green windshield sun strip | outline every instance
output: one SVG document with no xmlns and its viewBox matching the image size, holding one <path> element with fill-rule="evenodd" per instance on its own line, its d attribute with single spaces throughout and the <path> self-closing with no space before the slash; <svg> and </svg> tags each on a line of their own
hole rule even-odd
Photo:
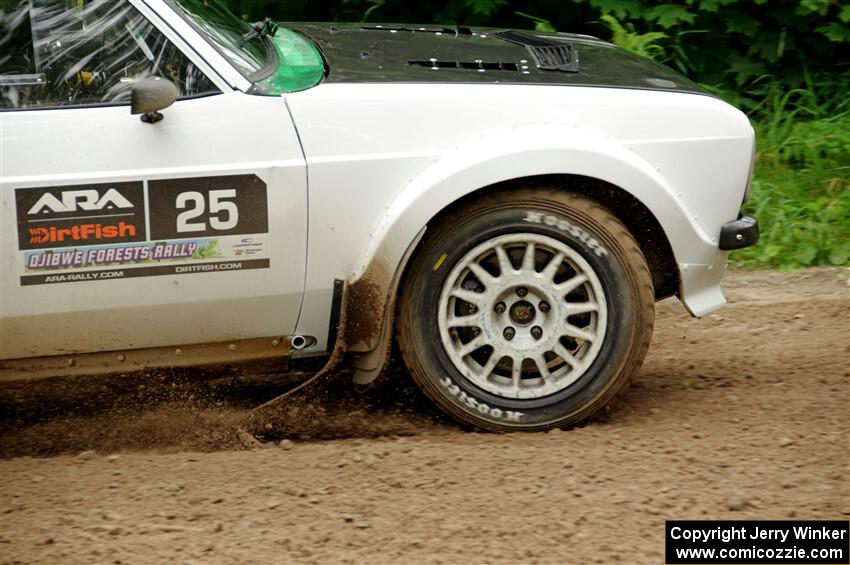
<svg viewBox="0 0 850 565">
<path fill-rule="evenodd" d="M 266 95 L 278 95 L 305 90 L 319 83 L 324 75 L 324 65 L 323 60 L 317 48 L 307 39 L 294 31 L 284 28 L 278 28 L 277 33 L 271 39 L 277 52 L 280 63 L 277 71 L 267 78 L 257 82 L 255 86 Z"/>
</svg>

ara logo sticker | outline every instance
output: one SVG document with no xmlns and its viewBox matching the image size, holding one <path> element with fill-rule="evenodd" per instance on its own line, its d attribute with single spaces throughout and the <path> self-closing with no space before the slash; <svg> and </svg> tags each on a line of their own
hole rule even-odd
<svg viewBox="0 0 850 565">
<path fill-rule="evenodd" d="M 96 185 L 82 185 L 15 189 L 18 226 L 19 248 L 23 250 L 62 247 L 77 245 L 96 245 L 140 241 L 146 239 L 146 228 L 143 183 L 139 181 Z"/>
<path fill-rule="evenodd" d="M 102 195 L 97 189 L 61 191 L 61 199 L 49 192 L 44 193 L 28 211 L 28 215 L 35 215 L 45 212 L 59 213 L 63 212 L 88 211 L 121 208 L 133 208 L 133 204 L 114 188 L 110 188 Z"/>
</svg>

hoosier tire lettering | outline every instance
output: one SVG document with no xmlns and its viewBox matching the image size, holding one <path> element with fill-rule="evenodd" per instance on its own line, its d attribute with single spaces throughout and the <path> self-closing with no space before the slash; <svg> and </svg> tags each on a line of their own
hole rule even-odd
<svg viewBox="0 0 850 565">
<path fill-rule="evenodd" d="M 447 377 L 443 377 L 442 384 L 447 388 L 448 392 L 469 407 L 474 409 L 483 414 L 498 419 L 503 419 L 514 422 L 520 422 L 525 414 L 519 412 L 499 409 L 491 407 L 484 403 L 470 396 L 463 391 Z"/>
<path fill-rule="evenodd" d="M 541 212 L 527 211 L 524 221 L 532 223 L 542 224 L 553 227 L 570 234 L 577 238 L 591 248 L 597 256 L 605 256 L 609 253 L 600 243 L 583 229 L 575 225 L 564 219 L 542 213 Z"/>
</svg>

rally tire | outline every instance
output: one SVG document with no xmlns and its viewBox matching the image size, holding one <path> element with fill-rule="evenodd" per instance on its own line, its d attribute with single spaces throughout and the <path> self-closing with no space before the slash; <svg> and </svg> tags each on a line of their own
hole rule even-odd
<svg viewBox="0 0 850 565">
<path fill-rule="evenodd" d="M 654 321 L 654 292 L 647 263 L 634 237 L 612 213 L 590 198 L 561 189 L 530 188 L 496 193 L 468 202 L 431 224 L 405 272 L 398 302 L 397 337 L 402 356 L 416 383 L 442 409 L 463 423 L 491 431 L 535 431 L 578 425 L 609 406 L 641 364 L 649 347 Z"/>
</svg>

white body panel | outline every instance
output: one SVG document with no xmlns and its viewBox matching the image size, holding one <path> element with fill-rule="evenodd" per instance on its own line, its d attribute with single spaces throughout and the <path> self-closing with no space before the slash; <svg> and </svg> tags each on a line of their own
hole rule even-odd
<svg viewBox="0 0 850 565">
<path fill-rule="evenodd" d="M 718 250 L 717 241 L 721 225 L 736 218 L 747 182 L 753 132 L 745 116 L 730 106 L 707 96 L 614 89 L 538 86 L 442 85 L 323 85 L 287 97 L 307 156 L 310 187 L 310 258 L 334 251 L 334 261 L 309 261 L 304 312 L 297 331 L 307 333 L 317 332 L 328 317 L 330 285 L 334 278 L 357 279 L 377 257 L 391 273 L 418 232 L 438 211 L 470 192 L 506 180 L 545 174 L 575 174 L 605 180 L 633 194 L 653 212 L 667 235 L 681 269 L 684 302 L 695 315 L 703 315 L 725 304 L 718 284 L 725 265 L 725 253 Z"/>
<path fill-rule="evenodd" d="M 167 110 L 167 118 L 154 126 L 142 122 L 124 106 L 11 112 L 0 113 L 2 180 L 0 187 L 0 237 L 3 249 L 0 278 L 0 359 L 97 350 L 137 348 L 292 334 L 302 299 L 306 225 L 306 184 L 304 160 L 288 113 L 281 99 L 256 97 L 234 92 L 198 99 L 179 101 Z M 267 185 L 269 225 L 267 248 L 271 254 L 270 268 L 221 273 L 205 273 L 21 286 L 22 259 L 19 253 L 14 190 L 32 187 L 67 186 L 128 181 L 227 176 L 242 173 L 258 175 Z"/>
<path fill-rule="evenodd" d="M 741 112 L 710 96 L 645 90 L 550 85 L 436 84 L 322 84 L 281 98 L 245 95 L 251 84 L 162 0 L 147 0 L 138 6 L 224 93 L 179 101 L 164 111 L 165 121 L 145 125 L 124 106 L 0 111 L 0 359 L 165 346 L 297 334 L 316 337 L 312 352 L 326 351 L 335 279 L 355 284 L 366 276 L 379 277 L 375 316 L 383 316 L 405 256 L 432 218 L 462 197 L 500 182 L 542 175 L 580 175 L 605 181 L 631 194 L 653 214 L 668 239 L 680 277 L 679 296 L 693 315 L 704 315 L 725 304 L 719 285 L 727 254 L 717 248 L 721 226 L 737 217 L 749 177 L 754 131 Z M 268 231 L 260 235 L 268 268 L 24 286 L 15 190 L 139 180 L 147 192 L 156 180 L 238 175 L 257 175 L 267 188 Z M 378 346 L 367 342 L 359 352 Z"/>
</svg>

